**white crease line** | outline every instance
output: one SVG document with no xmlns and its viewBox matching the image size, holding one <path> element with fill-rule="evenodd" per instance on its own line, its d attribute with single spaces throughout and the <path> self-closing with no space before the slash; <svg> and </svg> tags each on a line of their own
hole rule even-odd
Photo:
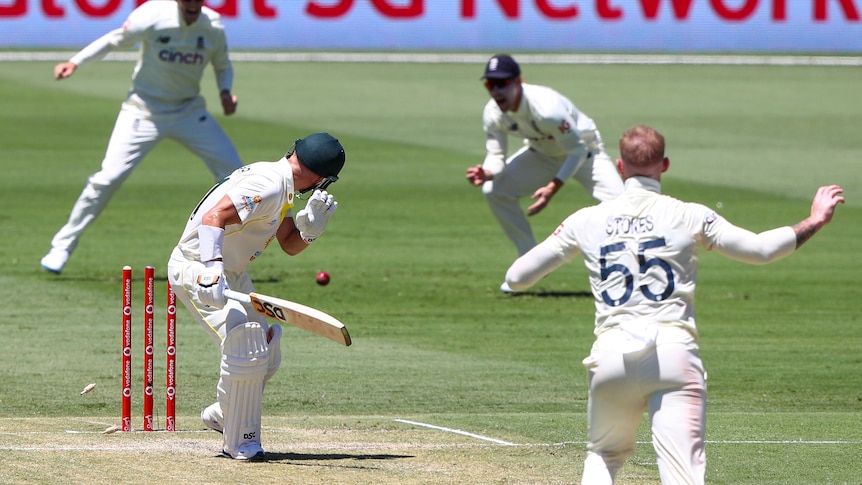
<svg viewBox="0 0 862 485">
<path fill-rule="evenodd" d="M 479 435 L 460 430 L 438 426 L 434 425 L 396 418 L 394 421 L 438 430 L 462 435 L 507 446 L 518 446 L 516 444 L 493 438 Z"/>
<path fill-rule="evenodd" d="M 862 444 L 862 441 L 828 440 L 706 440 L 705 444 L 793 444 L 816 445 L 825 444 L 848 445 L 857 445 Z"/>
<path fill-rule="evenodd" d="M 852 440 L 705 440 L 705 444 L 720 445 L 735 445 L 754 444 L 775 445 L 790 444 L 813 445 L 861 445 L 862 441 Z M 526 446 L 550 446 L 573 445 L 584 445 L 588 444 L 587 442 L 571 441 L 566 441 L 550 444 L 541 444 L 523 445 Z M 651 445 L 653 441 L 637 441 L 636 444 L 641 445 Z"/>
</svg>

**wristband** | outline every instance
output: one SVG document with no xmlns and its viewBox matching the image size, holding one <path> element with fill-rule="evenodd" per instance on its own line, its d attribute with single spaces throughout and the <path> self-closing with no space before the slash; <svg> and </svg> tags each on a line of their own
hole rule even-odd
<svg viewBox="0 0 862 485">
<path fill-rule="evenodd" d="M 214 226 L 202 225 L 198 228 L 199 249 L 201 262 L 206 263 L 206 262 L 222 258 L 222 249 L 224 238 L 225 229 Z"/>
</svg>

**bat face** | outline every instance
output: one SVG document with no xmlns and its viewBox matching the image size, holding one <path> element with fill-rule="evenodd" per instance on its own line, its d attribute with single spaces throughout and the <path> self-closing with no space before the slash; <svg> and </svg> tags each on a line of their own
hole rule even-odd
<svg viewBox="0 0 862 485">
<path fill-rule="evenodd" d="M 351 338 L 344 324 L 334 317 L 319 310 L 297 303 L 273 297 L 254 293 L 249 294 L 250 302 L 257 313 L 306 330 L 328 338 L 345 346 L 350 346 L 352 342 Z"/>
<path fill-rule="evenodd" d="M 286 323 L 290 323 L 287 319 L 284 309 L 281 307 L 260 299 L 256 294 L 250 294 L 251 302 L 254 307 L 256 312 L 260 314 L 280 321 Z"/>
</svg>

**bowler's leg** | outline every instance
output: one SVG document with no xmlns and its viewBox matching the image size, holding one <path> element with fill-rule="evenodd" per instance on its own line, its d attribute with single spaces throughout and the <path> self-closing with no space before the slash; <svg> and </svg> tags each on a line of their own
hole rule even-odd
<svg viewBox="0 0 862 485">
<path fill-rule="evenodd" d="M 649 400 L 649 406 L 653 443 L 657 456 L 658 467 L 663 484 L 703 485 L 705 479 L 706 467 L 705 447 L 706 389 L 703 368 L 696 350 L 681 345 L 658 345 L 662 381 L 676 384 L 675 388 L 654 393 Z"/>
<path fill-rule="evenodd" d="M 242 162 L 234 145 L 214 117 L 204 109 L 200 109 L 172 125 L 171 136 L 184 146 L 202 159 L 217 181 L 223 178 L 242 166 Z"/>
<path fill-rule="evenodd" d="M 87 228 L 104 210 L 113 196 L 134 169 L 152 149 L 160 138 L 158 127 L 151 121 L 142 119 L 134 112 L 123 108 L 118 116 L 99 172 L 90 176 L 84 188 L 73 206 L 67 222 L 54 236 L 51 243 L 52 249 L 42 260 L 42 267 L 59 275 L 71 254 L 76 248 L 82 235 Z"/>
<path fill-rule="evenodd" d="M 589 372 L 588 431 L 587 455 L 584 464 L 584 470 L 581 483 L 585 485 L 604 484 L 612 484 L 618 471 L 635 450 L 637 429 L 642 418 L 646 403 L 637 384 L 637 375 L 631 362 L 623 353 L 594 350 L 584 363 Z"/>
</svg>

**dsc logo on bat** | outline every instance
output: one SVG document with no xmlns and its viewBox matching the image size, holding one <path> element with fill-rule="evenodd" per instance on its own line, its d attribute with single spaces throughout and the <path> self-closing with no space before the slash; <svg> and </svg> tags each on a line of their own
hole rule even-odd
<svg viewBox="0 0 862 485">
<path fill-rule="evenodd" d="M 270 303 L 261 301 L 261 300 L 253 296 L 251 296 L 252 303 L 255 307 L 256 311 L 272 318 L 274 318 L 287 323 L 287 320 L 282 309 L 282 308 L 275 306 Z"/>
</svg>

